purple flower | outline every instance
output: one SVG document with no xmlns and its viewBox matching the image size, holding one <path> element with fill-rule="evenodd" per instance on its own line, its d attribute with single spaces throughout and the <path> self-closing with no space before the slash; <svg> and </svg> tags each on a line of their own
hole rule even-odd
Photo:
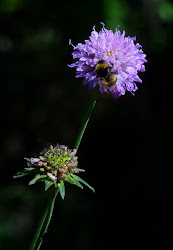
<svg viewBox="0 0 173 250">
<path fill-rule="evenodd" d="M 85 44 L 79 43 L 75 46 L 71 43 L 71 39 L 69 42 L 73 47 L 73 59 L 79 59 L 75 62 L 68 66 L 76 68 L 76 78 L 83 77 L 83 85 L 88 84 L 88 88 L 93 88 L 97 85 L 99 85 L 100 92 L 112 92 L 113 98 L 117 98 L 121 95 L 125 94 L 126 90 L 131 92 L 132 94 L 138 89 L 135 82 L 142 82 L 138 75 L 138 71 L 144 72 L 145 68 L 144 63 L 148 61 L 144 58 L 146 57 L 141 48 L 142 46 L 138 43 L 135 44 L 136 37 L 125 37 L 125 31 L 121 33 L 117 28 L 114 34 L 112 30 L 107 30 L 102 22 L 103 27 L 99 33 L 95 29 L 95 25 L 88 40 L 85 40 Z"/>
</svg>

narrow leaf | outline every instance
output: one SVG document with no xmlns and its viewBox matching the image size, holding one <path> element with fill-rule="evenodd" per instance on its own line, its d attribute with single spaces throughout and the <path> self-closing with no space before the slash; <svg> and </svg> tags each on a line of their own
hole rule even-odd
<svg viewBox="0 0 173 250">
<path fill-rule="evenodd" d="M 70 176 L 72 180 L 74 185 L 76 185 L 82 189 L 83 189 L 83 186 L 77 181 L 79 180 L 77 180 L 71 176 Z"/>
<path fill-rule="evenodd" d="M 24 169 L 30 171 L 35 169 L 37 168 L 30 167 L 28 168 L 26 168 Z"/>
<path fill-rule="evenodd" d="M 40 174 L 37 175 L 30 181 L 28 185 L 32 185 L 36 183 L 36 181 L 40 178 Z"/>
<path fill-rule="evenodd" d="M 60 182 L 60 187 L 59 188 L 60 194 L 62 198 L 63 200 L 65 196 L 65 187 L 64 182 L 62 179 Z"/>
<path fill-rule="evenodd" d="M 18 172 L 14 177 L 13 175 L 13 178 L 17 178 L 25 176 L 31 173 L 28 171 L 24 171 L 26 170 Z"/>
<path fill-rule="evenodd" d="M 76 180 L 83 183 L 84 184 L 94 192 L 95 192 L 94 188 L 89 185 L 88 183 L 78 176 L 73 174 L 70 175 Z"/>
<path fill-rule="evenodd" d="M 31 180 L 28 185 L 33 185 L 34 184 L 39 180 L 47 177 L 47 175 L 41 175 L 39 174 L 35 176 L 34 179 Z"/>
<path fill-rule="evenodd" d="M 85 172 L 85 170 L 84 169 L 76 168 L 75 169 L 80 172 Z"/>
<path fill-rule="evenodd" d="M 72 184 L 75 184 L 72 178 L 71 176 L 70 178 L 69 174 L 65 179 L 65 181 L 66 181 Z"/>
<path fill-rule="evenodd" d="M 24 158 L 26 161 L 31 162 L 30 158 Z"/>
<path fill-rule="evenodd" d="M 53 186 L 53 182 L 48 180 L 45 180 L 45 191 L 47 191 L 52 184 Z"/>
<path fill-rule="evenodd" d="M 73 176 L 67 176 L 65 180 L 72 184 L 76 185 L 82 189 L 83 189 L 83 187 L 78 181 L 73 178 L 71 177 Z"/>
</svg>

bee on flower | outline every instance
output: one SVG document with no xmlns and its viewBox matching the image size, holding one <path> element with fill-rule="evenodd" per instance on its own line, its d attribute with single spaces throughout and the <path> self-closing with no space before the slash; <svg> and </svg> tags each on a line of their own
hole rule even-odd
<svg viewBox="0 0 173 250">
<path fill-rule="evenodd" d="M 120 32 L 117 27 L 115 32 L 106 29 L 104 24 L 101 23 L 103 26 L 100 32 L 95 31 L 95 25 L 88 40 L 85 40 L 85 43 L 78 43 L 75 47 L 71 42 L 71 38 L 68 43 L 73 46 L 73 51 L 72 53 L 73 59 L 78 59 L 77 61 L 67 66 L 76 68 L 76 78 L 83 78 L 83 84 L 86 85 L 87 84 L 89 89 L 94 88 L 97 84 L 101 93 L 106 92 L 110 92 L 114 98 L 118 98 L 120 96 L 125 94 L 126 90 L 132 93 L 132 94 L 138 89 L 136 83 L 137 82 L 141 83 L 143 81 L 138 77 L 138 72 L 144 72 L 145 68 L 144 64 L 148 61 L 145 59 L 146 55 L 142 52 L 142 47 L 138 42 L 135 45 L 136 37 L 125 37 L 125 31 Z"/>
</svg>

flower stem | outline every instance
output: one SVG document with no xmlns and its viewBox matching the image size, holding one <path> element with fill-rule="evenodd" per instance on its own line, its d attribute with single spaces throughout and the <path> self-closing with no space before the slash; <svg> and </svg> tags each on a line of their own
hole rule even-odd
<svg viewBox="0 0 173 250">
<path fill-rule="evenodd" d="M 54 207 L 55 200 L 57 195 L 59 191 L 59 188 L 55 189 L 57 190 L 53 190 L 53 192 L 52 196 L 51 196 L 46 208 L 42 216 L 37 228 L 33 239 L 30 246 L 29 250 L 36 250 L 40 249 L 40 247 L 42 243 L 44 234 L 45 234 L 48 228 L 52 215 Z"/>
<path fill-rule="evenodd" d="M 97 85 L 94 90 L 94 92 L 88 105 L 87 104 L 87 109 L 85 113 L 81 127 L 79 131 L 79 133 L 75 143 L 74 146 L 75 149 L 78 149 L 84 133 L 86 128 L 91 115 L 93 110 L 96 103 L 96 101 L 99 91 L 97 87 Z"/>
<path fill-rule="evenodd" d="M 53 192 L 51 197 L 43 214 L 36 230 L 35 234 L 30 246 L 29 250 L 39 250 L 41 246 L 43 239 L 43 237 L 47 230 L 52 216 L 55 202 L 56 197 L 59 191 L 59 190 L 58 186 Z M 95 88 L 94 93 L 87 107 L 87 108 L 83 121 L 82 125 L 75 143 L 74 148 L 77 149 L 78 149 L 82 138 L 86 128 L 92 112 L 96 102 L 96 99 L 98 95 L 98 90 L 99 89 Z"/>
</svg>

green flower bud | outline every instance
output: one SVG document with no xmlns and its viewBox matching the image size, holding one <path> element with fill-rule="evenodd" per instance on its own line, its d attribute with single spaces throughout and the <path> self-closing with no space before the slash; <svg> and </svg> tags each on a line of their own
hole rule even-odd
<svg viewBox="0 0 173 250">
<path fill-rule="evenodd" d="M 39 181 L 45 181 L 45 190 L 47 190 L 50 186 L 54 185 L 55 187 L 59 189 L 62 198 L 64 198 L 65 192 L 65 187 L 64 182 L 68 182 L 77 186 L 83 188 L 81 184 L 82 182 L 84 184 L 94 191 L 94 190 L 91 186 L 78 176 L 76 174 L 85 170 L 77 168 L 78 164 L 78 157 L 76 156 L 77 150 L 75 149 L 71 150 L 66 146 L 57 144 L 54 148 L 52 145 L 47 148 L 43 150 L 37 158 L 26 158 L 28 167 L 23 171 L 19 172 L 14 178 L 21 177 L 30 174 L 34 174 L 34 179 L 30 181 L 29 185 L 34 184 Z"/>
<path fill-rule="evenodd" d="M 47 174 L 47 177 L 55 183 L 60 179 L 64 179 L 65 178 L 73 172 L 74 173 L 73 169 L 77 167 L 78 164 L 76 156 L 77 150 L 75 149 L 71 150 L 66 146 L 57 144 L 54 148 L 52 145 L 50 147 L 45 149 L 37 159 L 41 159 L 39 161 L 37 160 L 32 160 L 32 162 L 30 162 L 30 165 L 36 167 L 34 168 L 40 167 L 42 167 L 38 169 L 45 174 L 43 175 Z"/>
</svg>

